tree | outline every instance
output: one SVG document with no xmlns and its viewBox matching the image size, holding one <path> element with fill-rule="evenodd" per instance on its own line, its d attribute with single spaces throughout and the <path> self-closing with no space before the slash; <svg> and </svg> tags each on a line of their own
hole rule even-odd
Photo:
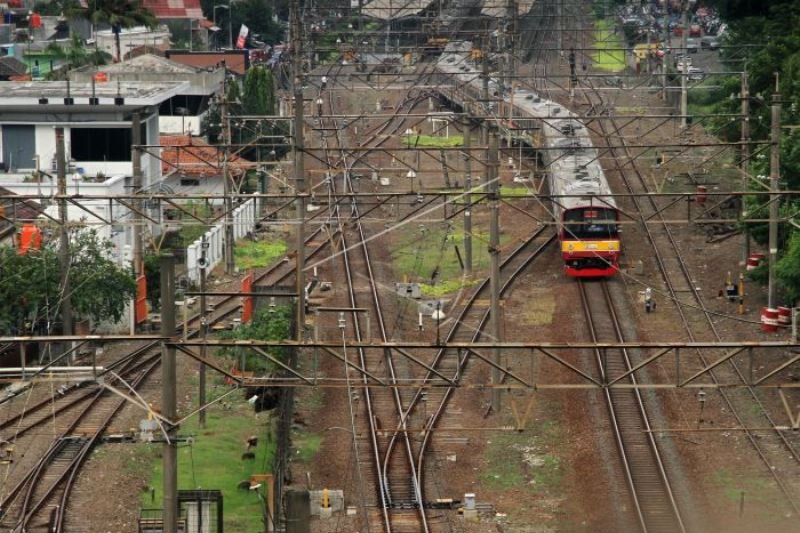
<svg viewBox="0 0 800 533">
<path fill-rule="evenodd" d="M 105 65 L 110 56 L 106 53 L 95 48 L 87 48 L 77 34 L 72 34 L 70 41 L 69 46 L 65 48 L 54 42 L 48 44 L 47 51 L 58 58 L 67 61 L 67 70 L 87 65 Z M 65 73 L 60 70 L 49 73 L 52 79 L 65 79 Z"/>
<path fill-rule="evenodd" d="M 800 232 L 794 231 L 791 237 L 784 253 L 776 265 L 776 277 L 786 303 L 792 306 L 800 299 Z"/>
<path fill-rule="evenodd" d="M 151 28 L 157 26 L 158 21 L 154 14 L 142 5 L 140 0 L 93 0 L 87 3 L 88 7 L 71 7 L 66 10 L 67 16 L 75 16 L 87 19 L 93 24 L 106 24 L 110 25 L 115 38 L 116 62 L 122 61 L 120 35 L 122 29 L 130 28 L 136 26 L 144 26 Z"/>
<path fill-rule="evenodd" d="M 272 72 L 262 66 L 256 66 L 249 69 L 245 78 L 242 102 L 245 113 L 249 115 L 270 115 L 274 113 L 275 104 L 274 87 Z"/>
<path fill-rule="evenodd" d="M 14 247 L 0 245 L 0 334 L 11 335 L 50 330 L 50 325 L 58 318 L 64 297 L 60 287 L 59 263 L 56 243 L 49 243 L 40 249 L 20 255 Z M 132 269 L 119 267 L 110 257 L 112 246 L 110 241 L 100 239 L 94 230 L 82 230 L 72 233 L 69 246 L 70 266 L 69 272 L 71 291 L 70 298 L 74 313 L 81 318 L 89 318 L 95 321 L 119 321 L 126 307 L 137 291 Z"/>
</svg>

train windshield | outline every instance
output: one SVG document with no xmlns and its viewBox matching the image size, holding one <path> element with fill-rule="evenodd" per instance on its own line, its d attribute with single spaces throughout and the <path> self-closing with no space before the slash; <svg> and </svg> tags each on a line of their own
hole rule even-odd
<svg viewBox="0 0 800 533">
<path fill-rule="evenodd" d="M 618 238 L 617 221 L 616 211 L 614 209 L 595 207 L 585 207 L 565 211 L 564 216 L 564 239 L 590 239 L 597 240 Z"/>
</svg>

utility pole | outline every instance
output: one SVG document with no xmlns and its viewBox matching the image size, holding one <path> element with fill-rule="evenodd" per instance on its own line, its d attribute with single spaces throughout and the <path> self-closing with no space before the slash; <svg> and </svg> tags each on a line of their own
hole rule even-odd
<svg viewBox="0 0 800 533">
<path fill-rule="evenodd" d="M 175 348 L 166 344 L 162 344 L 162 398 L 161 413 L 167 421 L 165 429 L 167 434 L 167 439 L 163 445 L 163 457 L 162 461 L 163 475 L 163 533 L 178 533 L 177 527 L 178 517 L 177 486 L 177 428 L 170 423 L 176 419 L 176 371 Z M 161 336 L 172 338 L 175 334 L 175 312 L 174 257 L 170 255 L 160 257 L 161 305 Z"/>
<path fill-rule="evenodd" d="M 142 187 L 142 163 L 141 165 L 142 153 L 141 116 L 139 111 L 132 113 L 131 119 L 132 149 L 132 190 L 134 194 L 138 194 Z M 141 216 L 137 211 L 141 211 L 142 206 L 138 202 L 134 202 L 136 210 L 133 214 L 133 245 L 132 247 L 134 272 L 137 278 L 144 274 L 143 259 L 143 250 L 142 225 L 143 221 Z"/>
<path fill-rule="evenodd" d="M 465 176 L 465 192 L 464 229 L 465 270 L 465 275 L 471 275 L 473 266 L 472 247 L 472 228 L 471 211 L 472 205 L 470 192 L 472 187 L 471 158 L 471 143 L 472 127 L 468 119 L 464 129 L 464 154 Z"/>
<path fill-rule="evenodd" d="M 778 229 L 780 164 L 781 104 L 780 99 L 778 74 L 776 72 L 775 91 L 772 98 L 771 115 L 771 125 L 770 176 L 770 197 L 769 220 L 769 265 L 768 288 L 768 307 L 772 309 L 777 308 L 777 288 L 775 276 L 778 248 Z"/>
<path fill-rule="evenodd" d="M 298 297 L 296 313 L 296 336 L 298 341 L 302 341 L 305 322 L 305 245 L 304 241 L 305 227 L 305 197 L 306 191 L 304 173 L 304 112 L 303 91 L 301 26 L 299 0 L 293 0 L 291 9 L 292 23 L 293 77 L 294 107 L 294 132 L 293 153 L 296 188 L 296 216 L 298 220 L 296 236 L 296 288 Z"/>
<path fill-rule="evenodd" d="M 235 269 L 234 258 L 233 205 L 233 201 L 231 195 L 231 189 L 229 163 L 231 143 L 231 139 L 230 120 L 228 114 L 228 105 L 226 88 L 223 82 L 223 91 L 221 103 L 221 119 L 223 131 L 223 138 L 225 146 L 223 158 L 223 185 L 225 215 L 224 220 L 224 248 L 225 270 L 226 274 L 232 275 Z"/>
<path fill-rule="evenodd" d="M 689 32 L 688 23 L 689 0 L 684 0 L 682 7 L 682 25 L 683 29 L 682 36 L 682 52 L 683 54 L 681 78 L 681 96 L 680 107 L 681 119 L 680 123 L 682 132 L 687 129 L 688 97 L 687 87 L 688 73 L 688 45 L 687 41 Z"/>
<path fill-rule="evenodd" d="M 61 197 L 58 204 L 60 231 L 59 248 L 58 252 L 60 272 L 60 282 L 62 293 L 61 309 L 62 335 L 73 335 L 73 318 L 72 314 L 70 280 L 69 276 L 70 264 L 67 199 L 66 176 L 66 166 L 64 132 L 63 127 L 55 127 L 56 140 L 57 184 L 58 193 Z"/>
<path fill-rule="evenodd" d="M 498 171 L 498 135 L 496 131 L 492 131 L 489 136 L 488 155 L 488 166 L 487 179 L 489 192 L 488 197 L 490 209 L 490 223 L 489 252 L 491 264 L 490 290 L 491 294 L 491 306 L 490 313 L 492 325 L 493 342 L 501 342 L 501 329 L 499 293 L 500 293 L 500 268 L 499 245 L 499 194 Z M 501 360 L 501 353 L 499 348 L 495 348 L 493 356 L 496 367 L 492 367 L 492 382 L 495 386 L 500 383 L 501 373 L 498 368 Z M 500 388 L 492 388 L 492 409 L 495 414 L 499 414 L 501 406 Z"/>
<path fill-rule="evenodd" d="M 750 103 L 749 86 L 746 65 L 742 74 L 741 87 L 741 109 L 742 115 L 741 138 L 742 142 L 740 168 L 742 174 L 741 181 L 741 189 L 743 193 L 748 187 L 750 148 L 749 144 L 750 140 L 750 119 L 749 115 Z M 743 239 L 742 244 L 742 264 L 745 265 L 750 253 L 750 248 L 749 229 L 746 222 L 743 227 L 742 235 Z M 743 215 L 745 210 L 744 201 L 744 197 L 740 197 L 740 215 Z"/>
<path fill-rule="evenodd" d="M 482 64 L 481 65 L 482 70 L 481 74 L 482 80 L 482 91 L 484 115 L 490 115 L 489 86 L 489 76 L 488 59 L 489 39 L 484 36 L 481 57 Z M 484 119 L 482 122 L 481 137 L 481 143 L 486 147 L 488 140 L 488 119 Z"/>
<path fill-rule="evenodd" d="M 201 240 L 200 293 L 200 334 L 202 342 L 206 340 L 208 323 L 207 322 L 206 290 L 207 274 L 207 250 L 209 246 L 204 233 Z M 201 408 L 206 405 L 206 366 L 202 361 L 199 365 L 199 388 L 198 403 Z M 202 409 L 199 413 L 199 424 L 201 428 L 206 428 L 206 410 Z M 200 347 L 200 357 L 205 360 L 207 347 L 204 342 Z"/>
<path fill-rule="evenodd" d="M 668 52 L 669 43 L 671 44 L 669 29 L 669 11 L 668 4 L 665 2 L 664 11 L 664 19 L 663 23 L 664 27 L 664 39 L 662 45 L 662 50 L 664 53 L 661 64 L 662 72 L 662 98 L 666 104 L 668 102 L 667 79 L 667 68 L 672 52 L 671 48 Z"/>
</svg>

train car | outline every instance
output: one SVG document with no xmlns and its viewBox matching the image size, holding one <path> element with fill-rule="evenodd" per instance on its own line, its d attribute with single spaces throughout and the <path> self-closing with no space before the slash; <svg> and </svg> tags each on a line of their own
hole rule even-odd
<svg viewBox="0 0 800 533">
<path fill-rule="evenodd" d="M 607 277 L 615 274 L 618 270 L 621 247 L 618 210 L 587 129 L 578 116 L 556 102 L 543 98 L 535 92 L 522 88 L 505 91 L 500 99 L 498 80 L 490 78 L 487 83 L 490 96 L 498 100 L 496 105 L 482 109 L 483 113 L 497 114 L 497 125 L 504 130 L 504 136 L 541 149 L 543 162 L 548 170 L 547 176 L 565 271 L 570 277 Z M 450 84 L 446 96 L 471 112 L 483 97 L 483 79 L 475 61 L 471 61 L 471 43 L 449 43 L 437 64 L 437 69 L 448 78 Z"/>
</svg>

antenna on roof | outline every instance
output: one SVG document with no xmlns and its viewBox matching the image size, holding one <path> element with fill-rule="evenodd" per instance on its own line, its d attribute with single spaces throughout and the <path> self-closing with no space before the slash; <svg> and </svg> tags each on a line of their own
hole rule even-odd
<svg viewBox="0 0 800 533">
<path fill-rule="evenodd" d="M 99 105 L 99 100 L 96 96 L 96 68 L 91 77 L 91 96 L 89 99 L 89 105 Z"/>
<path fill-rule="evenodd" d="M 68 78 L 66 81 L 66 96 L 64 99 L 64 104 L 67 105 L 72 105 L 74 104 L 74 100 L 71 96 L 71 88 L 70 81 Z"/>
<path fill-rule="evenodd" d="M 123 105 L 124 103 L 124 99 L 121 95 L 121 92 L 120 81 L 118 78 L 117 83 L 117 94 L 114 100 L 115 105 Z"/>
</svg>

